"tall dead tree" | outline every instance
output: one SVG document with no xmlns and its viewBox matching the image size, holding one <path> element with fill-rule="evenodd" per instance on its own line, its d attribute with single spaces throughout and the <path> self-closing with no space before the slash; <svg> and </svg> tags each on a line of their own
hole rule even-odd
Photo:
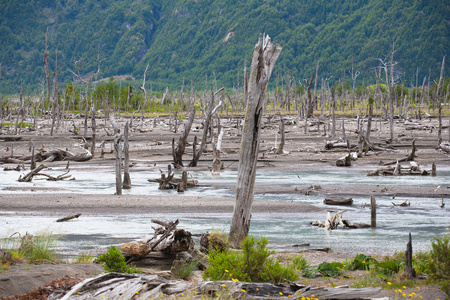
<svg viewBox="0 0 450 300">
<path fill-rule="evenodd" d="M 116 161 L 115 159 L 116 181 L 116 195 L 122 195 L 122 182 L 121 167 L 122 153 L 121 149 L 120 142 L 123 136 L 118 127 L 113 114 L 111 114 L 110 119 L 110 121 L 114 129 L 114 149 Z"/>
<path fill-rule="evenodd" d="M 261 123 L 263 117 L 265 100 L 267 87 L 274 65 L 279 56 L 282 49 L 278 44 L 272 44 L 269 36 L 263 36 L 260 34 L 258 41 L 255 46 L 253 53 L 252 63 L 250 73 L 248 95 L 248 102 L 246 107 L 245 120 L 241 143 L 239 164 L 236 189 L 236 198 L 229 236 L 229 240 L 235 247 L 239 247 L 249 231 L 253 199 L 253 194 L 259 148 Z"/>
<path fill-rule="evenodd" d="M 53 74 L 53 87 L 52 106 L 51 112 L 52 116 L 51 130 L 50 135 L 53 136 L 55 123 L 56 119 L 56 114 L 58 105 L 59 91 L 57 73 L 57 51 L 56 49 L 55 56 L 55 70 Z"/>
<path fill-rule="evenodd" d="M 76 73 L 72 71 L 71 71 L 85 86 L 85 112 L 84 129 L 84 133 L 83 135 L 85 139 L 87 137 L 88 115 L 89 109 L 88 92 L 88 88 L 90 84 L 94 77 L 95 77 L 99 74 L 100 70 L 101 60 L 100 61 L 99 51 L 97 57 L 98 67 L 96 72 L 85 78 L 82 77 L 80 73 L 81 70 L 89 52 L 88 50 L 85 57 L 80 60 L 82 61 L 76 61 L 75 63 Z M 80 102 L 80 113 L 82 107 L 81 100 Z"/>
<path fill-rule="evenodd" d="M 311 87 L 314 81 L 315 75 L 314 73 L 311 77 L 310 81 L 309 81 L 305 79 L 307 86 L 307 109 L 306 118 L 308 118 L 312 117 L 314 111 L 315 103 L 315 99 L 312 99 L 311 91 Z"/>
<path fill-rule="evenodd" d="M 145 87 L 146 74 L 149 66 L 148 63 L 144 72 L 143 81 L 143 85 L 138 88 L 143 91 L 144 95 L 144 97 L 143 104 L 141 108 L 140 119 L 140 125 L 142 128 L 143 124 L 143 117 L 145 109 L 145 104 L 147 100 L 147 93 Z"/>
<path fill-rule="evenodd" d="M 123 189 L 131 189 L 131 180 L 129 172 L 129 141 L 128 137 L 129 131 L 129 124 L 130 123 L 126 122 L 124 132 L 124 159 L 124 172 L 123 185 Z"/>
<path fill-rule="evenodd" d="M 175 144 L 175 139 L 172 140 L 172 152 L 174 163 L 175 168 L 183 167 L 183 164 L 182 157 L 185 151 L 186 146 L 188 137 L 194 120 L 196 109 L 194 105 L 193 108 L 189 116 L 187 123 L 184 124 L 184 129 L 179 139 L 177 146 L 175 147 L 174 142 Z"/>
<path fill-rule="evenodd" d="M 48 67 L 48 55 L 49 55 L 47 43 L 48 37 L 48 27 L 45 36 L 45 46 L 44 57 L 43 62 L 44 60 L 44 65 L 46 80 L 46 88 L 47 92 L 46 97 L 45 99 L 49 100 L 51 95 L 50 88 L 50 73 Z M 43 109 L 45 109 L 45 105 L 44 104 Z"/>
<path fill-rule="evenodd" d="M 211 100 L 208 106 L 208 112 L 204 120 L 203 125 L 204 125 L 203 130 L 202 138 L 198 152 L 196 149 L 196 144 L 194 141 L 193 157 L 189 165 L 189 167 L 196 167 L 199 159 L 205 149 L 207 136 L 211 122 L 212 117 L 222 105 L 222 100 L 215 108 L 214 105 L 214 96 L 221 91 L 222 91 L 223 87 L 221 89 L 211 95 Z"/>
<path fill-rule="evenodd" d="M 438 131 L 438 144 L 439 146 L 442 142 L 442 102 L 441 91 L 445 62 L 445 57 L 444 55 L 442 62 L 441 68 L 440 77 L 437 88 L 436 97 L 437 97 L 438 111 L 439 124 Z"/>
</svg>

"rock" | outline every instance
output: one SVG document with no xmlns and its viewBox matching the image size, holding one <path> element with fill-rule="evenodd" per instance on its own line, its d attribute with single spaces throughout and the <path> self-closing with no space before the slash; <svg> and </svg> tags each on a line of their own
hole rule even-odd
<svg viewBox="0 0 450 300">
<path fill-rule="evenodd" d="M 147 256 L 151 251 L 149 244 L 142 241 L 133 241 L 122 245 L 121 250 L 123 256 L 128 257 L 132 256 L 143 257 Z"/>
</svg>

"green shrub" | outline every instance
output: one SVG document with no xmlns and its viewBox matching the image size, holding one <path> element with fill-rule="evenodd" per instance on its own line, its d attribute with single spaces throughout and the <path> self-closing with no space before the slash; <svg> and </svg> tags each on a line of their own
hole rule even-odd
<svg viewBox="0 0 450 300">
<path fill-rule="evenodd" d="M 205 279 L 218 280 L 230 280 L 228 279 L 250 282 L 264 282 L 279 283 L 285 280 L 290 280 L 294 281 L 298 279 L 298 275 L 292 267 L 283 267 L 278 260 L 268 257 L 276 252 L 267 249 L 268 240 L 262 237 L 258 240 L 253 237 L 248 237 L 244 239 L 242 246 L 242 252 L 237 252 L 230 250 L 225 251 L 217 249 L 209 252 L 209 266 L 203 275 Z"/>
<path fill-rule="evenodd" d="M 76 256 L 72 261 L 72 263 L 91 263 L 93 260 L 93 255 L 89 253 L 81 253 L 81 254 Z"/>
<path fill-rule="evenodd" d="M 319 272 L 322 276 L 327 277 L 335 277 L 341 274 L 341 270 L 344 268 L 342 263 L 337 262 L 327 263 L 329 262 L 324 262 L 319 265 L 320 266 L 314 267 L 305 268 L 302 273 L 304 277 L 310 278 L 314 278 L 317 276 L 317 272 Z"/>
<path fill-rule="evenodd" d="M 102 254 L 103 255 L 98 256 L 95 262 L 104 263 L 103 266 L 105 272 L 109 272 L 128 273 L 130 274 L 135 273 L 140 273 L 141 271 L 135 266 L 131 267 L 125 263 L 125 257 L 121 253 L 119 249 L 113 246 L 110 246 L 107 252 Z"/>
<path fill-rule="evenodd" d="M 442 238 L 434 238 L 432 241 L 432 249 L 430 252 L 430 260 L 427 266 L 427 274 L 433 279 L 443 279 L 447 280 L 450 279 L 450 240 L 447 236 Z"/>
<path fill-rule="evenodd" d="M 13 261 L 21 261 L 25 259 L 29 262 L 35 264 L 40 263 L 57 261 L 58 259 L 55 249 L 56 243 L 61 236 L 46 232 L 42 232 L 35 236 L 27 233 L 27 235 L 14 237 L 12 236 L 6 239 L 1 240 L 1 248 L 9 251 Z"/>
<path fill-rule="evenodd" d="M 367 256 L 363 254 L 358 254 L 351 263 L 348 268 L 348 269 L 353 270 L 367 270 L 369 269 L 369 265 L 375 263 L 376 265 L 377 261 L 375 259 L 370 256 Z"/>
<path fill-rule="evenodd" d="M 172 273 L 178 277 L 184 280 L 186 280 L 190 277 L 192 273 L 197 267 L 199 263 L 194 257 L 193 259 L 188 260 L 176 263 L 172 266 Z"/>
<path fill-rule="evenodd" d="M 298 255 L 293 258 L 292 264 L 295 270 L 302 270 L 310 266 L 308 262 L 302 255 Z"/>
</svg>

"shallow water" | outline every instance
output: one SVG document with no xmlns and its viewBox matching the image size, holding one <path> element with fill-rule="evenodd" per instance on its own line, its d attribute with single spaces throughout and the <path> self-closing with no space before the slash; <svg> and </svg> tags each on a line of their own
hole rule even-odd
<svg viewBox="0 0 450 300">
<path fill-rule="evenodd" d="M 450 211 L 439 208 L 440 198 L 412 198 L 396 197 L 395 202 L 399 203 L 407 200 L 411 202 L 411 207 L 392 207 L 392 197 L 377 197 L 377 229 L 355 229 L 326 231 L 309 225 L 310 221 L 325 220 L 326 213 L 290 214 L 254 214 L 252 218 L 250 234 L 267 237 L 274 248 L 288 248 L 295 244 L 310 243 L 312 247 L 329 247 L 337 252 L 360 253 L 394 253 L 405 249 L 408 232 L 412 233 L 414 251 L 430 249 L 430 239 L 448 232 L 450 225 Z M 55 223 L 55 217 L 28 214 L 0 213 L 0 237 L 5 237 L 17 231 L 23 234 L 27 232 L 36 233 L 42 230 L 64 235 L 58 246 L 58 251 L 70 256 L 81 250 L 94 252 L 111 244 L 121 244 L 153 233 L 150 220 L 154 218 L 170 221 L 180 219 L 180 226 L 194 233 L 216 230 L 228 231 L 231 220 L 231 214 L 187 214 L 115 215 L 87 216 L 65 223 Z M 421 176 L 379 177 L 367 177 L 363 172 L 292 172 L 288 173 L 270 172 L 260 172 L 256 179 L 258 184 L 288 186 L 318 184 L 324 185 L 329 184 L 423 186 L 445 187 L 450 181 L 450 168 L 440 168 L 437 177 Z M 71 181 L 50 182 L 45 180 L 35 180 L 31 183 L 23 183 L 17 182 L 18 173 L 0 171 L 0 198 L 2 193 L 14 193 L 3 189 L 7 187 L 31 186 L 64 188 L 65 192 L 113 194 L 115 190 L 114 172 L 88 172 L 80 170 L 75 170 L 70 173 L 78 179 Z M 191 175 L 202 184 L 209 185 L 188 190 L 184 195 L 234 197 L 229 188 L 236 183 L 236 172 L 225 171 L 219 177 L 211 176 L 209 172 L 196 172 Z M 133 186 L 132 190 L 124 190 L 124 193 L 144 195 L 170 194 L 177 195 L 176 190 L 160 191 L 155 183 L 149 183 L 146 179 L 160 177 L 159 172 L 131 172 Z M 347 209 L 343 217 L 354 222 L 370 223 L 370 210 L 360 206 L 371 201 L 366 197 L 354 197 L 354 205 L 350 207 L 335 207 L 325 206 L 327 210 L 333 209 L 338 210 Z M 255 199 L 266 201 L 297 202 L 312 204 L 324 208 L 323 197 L 287 194 L 256 194 Z M 55 169 L 48 172 L 58 176 L 64 169 Z"/>
</svg>

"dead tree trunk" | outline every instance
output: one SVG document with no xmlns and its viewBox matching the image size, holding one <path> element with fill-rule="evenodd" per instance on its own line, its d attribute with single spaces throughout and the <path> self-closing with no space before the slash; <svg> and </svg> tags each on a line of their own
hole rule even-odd
<svg viewBox="0 0 450 300">
<path fill-rule="evenodd" d="M 269 35 L 264 37 L 260 35 L 254 49 L 249 81 L 249 89 L 248 93 L 249 97 L 245 115 L 245 122 L 242 137 L 236 189 L 236 198 L 229 236 L 230 241 L 234 246 L 239 247 L 249 231 L 253 198 L 253 193 L 260 139 L 259 138 L 264 109 L 265 95 L 268 83 L 275 63 L 282 49 L 278 44 L 272 45 Z"/>
<path fill-rule="evenodd" d="M 307 109 L 306 118 L 308 118 L 312 117 L 314 111 L 315 103 L 314 105 L 315 100 L 312 99 L 311 91 L 311 87 L 314 81 L 315 74 L 314 74 L 311 76 L 311 80 L 308 82 L 305 78 L 307 85 Z"/>
<path fill-rule="evenodd" d="M 376 201 L 374 196 L 372 195 L 370 200 L 371 216 L 371 228 L 376 228 L 376 212 L 377 206 Z"/>
<path fill-rule="evenodd" d="M 96 113 L 96 106 L 95 101 L 92 101 L 92 107 L 91 126 L 92 136 L 91 147 L 91 151 L 93 157 L 95 155 L 96 141 L 96 121 L 95 117 Z M 100 96 L 101 98 L 101 95 Z"/>
<path fill-rule="evenodd" d="M 222 141 L 224 132 L 222 128 L 218 137 L 217 144 L 215 148 L 215 156 L 213 161 L 212 172 L 213 175 L 220 175 L 221 167 L 221 160 L 220 156 L 221 150 Z"/>
<path fill-rule="evenodd" d="M 128 140 L 129 128 L 129 124 L 127 121 L 125 126 L 124 133 L 124 172 L 123 185 L 123 189 L 131 189 L 131 180 L 129 172 L 129 145 Z"/>
<path fill-rule="evenodd" d="M 336 107 L 335 94 L 334 85 L 331 89 L 332 105 L 332 128 L 331 137 L 335 137 L 336 135 L 336 122 L 335 113 Z"/>
<path fill-rule="evenodd" d="M 120 142 L 122 138 L 123 134 L 121 134 L 119 129 L 116 123 L 113 115 L 110 116 L 110 121 L 114 129 L 115 136 L 114 137 L 114 147 L 115 157 L 116 183 L 116 195 L 122 195 L 122 185 L 121 166 L 121 155 L 122 157 Z"/>
<path fill-rule="evenodd" d="M 277 154 L 282 154 L 284 153 L 285 137 L 285 126 L 284 121 L 281 115 L 280 116 L 280 128 L 279 126 L 280 134 L 280 144 L 278 145 Z"/>
<path fill-rule="evenodd" d="M 185 123 L 184 130 L 179 139 L 178 143 L 176 147 L 174 147 L 174 138 L 172 141 L 172 152 L 174 163 L 175 168 L 183 167 L 182 157 L 185 151 L 185 148 L 187 143 L 187 139 L 190 132 L 195 115 L 196 110 L 195 106 L 194 106 L 189 116 L 187 123 Z"/>
<path fill-rule="evenodd" d="M 48 31 L 48 27 L 45 36 L 45 43 L 44 60 L 43 58 L 44 63 L 46 79 L 46 88 L 47 92 L 46 97 L 47 100 L 50 99 L 51 94 L 50 91 L 50 74 L 49 72 L 47 59 L 49 54 L 47 45 Z M 43 109 L 45 110 L 45 103 Z"/>
<path fill-rule="evenodd" d="M 407 245 L 407 247 L 405 253 L 405 274 L 408 279 L 411 279 L 416 277 L 416 272 L 412 265 L 412 254 L 413 256 L 412 246 L 411 233 L 409 233 L 409 239 Z"/>
<path fill-rule="evenodd" d="M 202 139 L 198 151 L 194 150 L 193 157 L 189 165 L 189 167 L 196 167 L 199 159 L 203 152 L 206 145 L 207 134 L 209 129 L 212 117 L 218 109 L 222 105 L 222 101 L 215 107 L 213 107 L 214 103 L 214 93 L 212 93 L 211 98 L 212 96 L 211 101 L 208 108 L 208 112 L 206 117 L 204 121 L 204 125 Z M 220 93 L 220 90 L 216 92 L 216 95 L 219 91 Z"/>
<path fill-rule="evenodd" d="M 438 107 L 438 117 L 439 121 L 438 134 L 438 145 L 440 145 L 442 141 L 442 100 L 440 100 L 444 97 L 441 97 L 441 89 L 444 71 L 445 61 L 445 57 L 444 55 L 441 67 L 440 77 L 438 85 L 436 94 Z"/>
<path fill-rule="evenodd" d="M 373 106 L 374 100 L 371 95 L 369 98 L 369 104 L 368 102 L 369 108 L 367 123 L 367 129 L 365 139 L 366 143 L 370 143 L 370 137 L 371 127 L 373 115 Z"/>
</svg>

